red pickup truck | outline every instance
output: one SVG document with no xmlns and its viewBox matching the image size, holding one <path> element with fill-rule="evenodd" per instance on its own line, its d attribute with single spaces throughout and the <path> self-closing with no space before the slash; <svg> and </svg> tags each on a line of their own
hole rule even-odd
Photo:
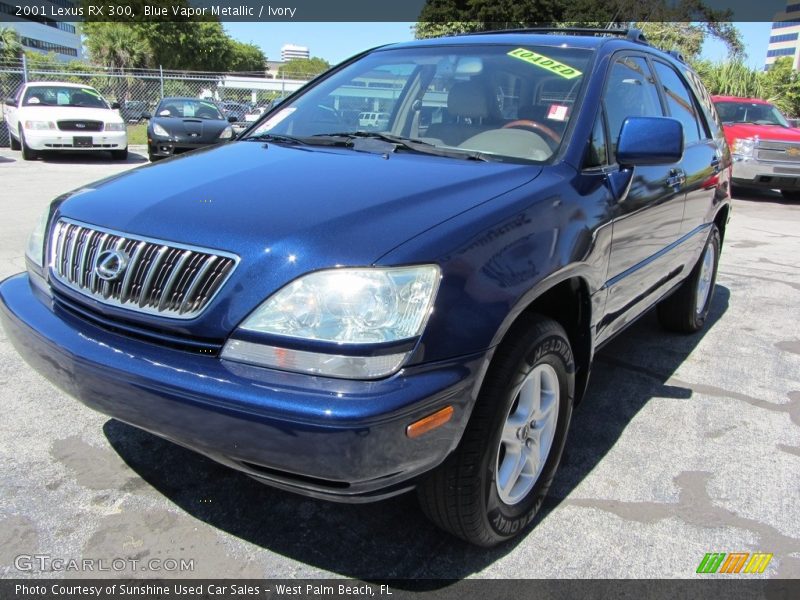
<svg viewBox="0 0 800 600">
<path fill-rule="evenodd" d="M 712 96 L 723 125 L 725 135 L 734 159 L 732 183 L 738 187 L 779 189 L 785 198 L 800 201 L 800 129 L 793 128 L 775 106 L 761 99 L 726 96 Z"/>
</svg>

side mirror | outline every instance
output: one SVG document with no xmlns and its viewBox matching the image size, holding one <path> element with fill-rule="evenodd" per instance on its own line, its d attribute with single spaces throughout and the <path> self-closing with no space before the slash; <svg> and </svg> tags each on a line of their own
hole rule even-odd
<svg viewBox="0 0 800 600">
<path fill-rule="evenodd" d="M 238 117 L 232 115 L 227 117 L 228 122 L 233 123 L 238 121 Z"/>
<path fill-rule="evenodd" d="M 617 148 L 617 162 L 624 167 L 640 165 L 651 165 L 672 164 L 681 160 L 683 155 L 683 136 L 682 125 L 678 120 L 665 117 L 629 117 L 623 122 L 620 132 Z"/>
<path fill-rule="evenodd" d="M 15 107 L 17 106 L 16 100 L 13 98 L 10 97 L 6 98 L 4 103 L 8 106 Z"/>
<path fill-rule="evenodd" d="M 114 102 L 111 104 L 111 108 L 113 109 L 117 109 L 117 110 L 121 108 L 121 106 L 119 102 Z"/>
<path fill-rule="evenodd" d="M 141 118 L 146 120 L 150 120 L 152 117 L 151 113 L 146 111 L 141 113 Z"/>
</svg>

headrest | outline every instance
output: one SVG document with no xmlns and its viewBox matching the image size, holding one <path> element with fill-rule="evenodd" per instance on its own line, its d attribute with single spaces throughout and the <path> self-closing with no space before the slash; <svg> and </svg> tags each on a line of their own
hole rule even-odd
<svg viewBox="0 0 800 600">
<path fill-rule="evenodd" d="M 451 114 L 463 117 L 484 119 L 491 115 L 490 97 L 487 89 L 476 80 L 455 83 L 448 94 L 448 110 Z"/>
</svg>

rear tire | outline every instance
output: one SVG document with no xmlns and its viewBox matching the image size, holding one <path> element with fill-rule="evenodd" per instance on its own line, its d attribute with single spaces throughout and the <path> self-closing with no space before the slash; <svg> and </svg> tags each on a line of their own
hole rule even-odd
<svg viewBox="0 0 800 600">
<path fill-rule="evenodd" d="M 523 316 L 510 336 L 497 350 L 462 439 L 457 449 L 418 485 L 418 496 L 423 511 L 439 527 L 471 543 L 486 547 L 494 546 L 519 534 L 528 526 L 541 506 L 560 462 L 572 413 L 575 384 L 573 356 L 565 330 L 555 321 L 536 315 Z"/>
<path fill-rule="evenodd" d="M 662 326 L 667 330 L 682 333 L 693 333 L 699 331 L 704 325 L 708 315 L 713 296 L 716 280 L 721 244 L 719 231 L 716 225 L 712 225 L 706 244 L 700 257 L 688 278 L 668 297 L 660 302 L 657 307 L 658 318 Z"/>
<path fill-rule="evenodd" d="M 792 201 L 800 201 L 800 191 L 796 190 L 781 190 L 781 194 L 784 199 Z"/>
<path fill-rule="evenodd" d="M 20 142 L 23 160 L 28 161 L 32 161 L 38 159 L 38 153 L 27 146 L 24 135 L 21 125 L 18 128 L 20 138 Z"/>
<path fill-rule="evenodd" d="M 115 150 L 111 151 L 112 159 L 122 161 L 127 160 L 128 156 L 128 147 L 122 150 Z"/>
</svg>

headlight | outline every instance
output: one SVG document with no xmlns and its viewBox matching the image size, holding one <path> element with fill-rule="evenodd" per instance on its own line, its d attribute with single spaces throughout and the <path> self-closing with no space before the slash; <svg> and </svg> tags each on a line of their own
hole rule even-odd
<svg viewBox="0 0 800 600">
<path fill-rule="evenodd" d="M 51 121 L 35 121 L 29 120 L 25 121 L 24 128 L 30 130 L 52 130 L 56 129 L 55 123 Z"/>
<path fill-rule="evenodd" d="M 41 215 L 29 237 L 26 250 L 26 257 L 42 269 L 43 265 L 44 244 L 46 233 L 46 227 L 50 211 L 49 206 Z"/>
<path fill-rule="evenodd" d="M 164 137 L 168 137 L 171 135 L 162 126 L 157 123 L 153 125 L 153 130 L 154 134 L 160 136 Z"/>
<path fill-rule="evenodd" d="M 104 131 L 125 131 L 126 129 L 125 123 L 120 122 L 118 123 L 114 122 L 110 122 L 105 124 Z"/>
<path fill-rule="evenodd" d="M 754 152 L 755 147 L 758 141 L 758 137 L 753 138 L 739 138 L 734 140 L 732 152 L 735 155 L 743 157 L 752 157 Z"/>
<path fill-rule="evenodd" d="M 334 344 L 332 353 L 300 351 L 236 339 L 230 339 L 221 353 L 224 358 L 287 370 L 358 379 L 371 379 L 386 376 L 400 368 L 410 353 L 409 347 L 377 354 L 368 352 L 370 345 L 391 346 L 393 342 L 412 340 L 421 334 L 430 315 L 440 278 L 439 268 L 433 265 L 410 267 L 337 269 L 312 273 L 290 283 L 262 304 L 239 326 L 242 331 Z M 359 345 L 364 352 L 342 352 L 342 346 Z"/>
<path fill-rule="evenodd" d="M 233 134 L 233 130 L 231 126 L 227 126 L 219 135 L 219 139 L 229 139 L 231 138 Z"/>
</svg>

